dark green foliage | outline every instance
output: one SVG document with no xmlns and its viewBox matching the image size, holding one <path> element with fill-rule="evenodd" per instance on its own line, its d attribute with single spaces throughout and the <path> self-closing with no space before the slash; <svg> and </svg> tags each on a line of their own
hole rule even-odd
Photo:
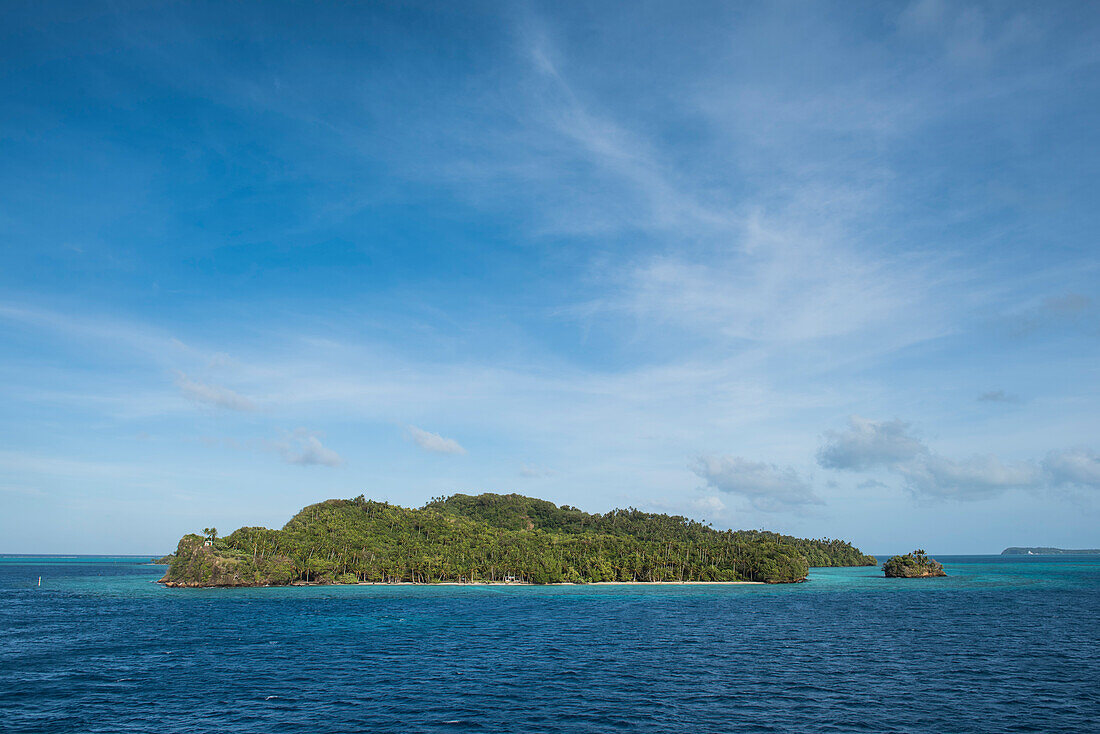
<svg viewBox="0 0 1100 734">
<path fill-rule="evenodd" d="M 552 502 L 516 495 L 481 494 L 476 496 L 457 494 L 447 498 L 437 498 L 424 507 L 484 521 L 494 526 L 513 530 L 537 529 L 555 533 L 593 533 L 633 537 L 640 540 L 661 541 L 672 539 L 683 542 L 708 543 L 720 536 L 728 541 L 743 544 L 767 543 L 796 548 L 812 567 L 839 566 L 870 566 L 878 563 L 874 557 L 864 554 L 847 542 L 827 539 L 818 540 L 802 539 L 761 530 L 745 531 L 716 531 L 705 524 L 684 517 L 642 512 L 634 509 L 613 510 L 603 515 L 593 515 L 569 506 L 556 507 Z"/>
<path fill-rule="evenodd" d="M 169 562 L 169 570 L 160 581 L 179 586 L 235 586 L 286 585 L 296 580 L 298 575 L 293 561 L 285 556 L 273 555 L 262 557 L 254 557 L 226 543 L 223 539 L 211 546 L 206 544 L 209 534 L 204 537 L 190 533 L 181 539 L 175 553 L 163 559 Z"/>
<path fill-rule="evenodd" d="M 304 508 L 279 531 L 255 527 L 240 528 L 205 550 L 236 565 L 234 577 L 254 579 L 254 584 L 383 582 L 457 582 L 514 581 L 532 583 L 623 581 L 759 581 L 775 583 L 804 580 L 810 563 L 825 565 L 861 565 L 867 557 L 845 542 L 803 540 L 761 531 L 720 531 L 682 517 L 619 509 L 599 516 L 529 497 L 489 494 L 477 496 L 460 495 L 438 499 L 417 510 L 364 499 L 330 500 Z M 164 580 L 179 582 L 201 581 L 202 566 L 173 564 Z"/>
<path fill-rule="evenodd" d="M 923 549 L 919 549 L 905 555 L 896 555 L 892 557 L 883 565 L 884 576 L 894 578 L 908 578 L 946 576 L 943 565 L 928 557 Z"/>
<path fill-rule="evenodd" d="M 864 554 L 848 542 L 834 539 L 806 539 L 759 530 L 751 531 L 734 531 L 733 534 L 748 542 L 762 540 L 780 544 L 795 548 L 808 562 L 811 567 L 875 566 L 879 563 L 874 556 Z"/>
</svg>

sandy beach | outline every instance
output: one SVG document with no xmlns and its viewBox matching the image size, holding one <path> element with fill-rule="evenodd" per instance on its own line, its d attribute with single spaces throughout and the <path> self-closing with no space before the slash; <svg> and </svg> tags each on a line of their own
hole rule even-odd
<svg viewBox="0 0 1100 734">
<path fill-rule="evenodd" d="M 604 585 L 619 586 L 647 586 L 670 585 L 767 585 L 763 582 L 739 581 L 728 581 L 724 582 L 712 581 L 630 581 L 628 582 L 604 582 L 572 583 L 566 582 L 556 583 L 538 584 L 523 582 L 371 582 L 359 582 L 355 584 L 325 584 L 329 585 L 369 585 L 398 586 L 402 585 L 423 586 L 600 586 Z M 295 585 L 323 585 L 321 584 L 291 584 Z"/>
</svg>

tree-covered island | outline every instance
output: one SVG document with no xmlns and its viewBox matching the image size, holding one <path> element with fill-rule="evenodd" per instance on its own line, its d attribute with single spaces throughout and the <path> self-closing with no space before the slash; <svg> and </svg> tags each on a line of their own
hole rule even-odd
<svg viewBox="0 0 1100 734">
<path fill-rule="evenodd" d="M 602 515 L 515 494 L 452 495 L 413 509 L 365 499 L 331 500 L 305 507 L 280 530 L 245 526 L 222 538 L 213 527 L 181 538 L 162 583 L 185 587 L 373 583 L 442 583 L 737 582 L 784 583 L 805 580 L 809 567 L 877 565 L 877 561 L 848 543 L 831 539 L 807 540 L 765 531 L 721 531 L 685 517 L 616 509 Z"/>
<path fill-rule="evenodd" d="M 1066 549 L 1054 547 L 1009 547 L 1002 551 L 1001 555 L 1100 555 L 1100 549 Z"/>
<path fill-rule="evenodd" d="M 896 555 L 887 560 L 883 567 L 884 575 L 889 578 L 907 578 L 942 577 L 947 575 L 942 565 L 933 559 L 927 556 L 924 550 L 919 549 L 904 555 Z"/>
</svg>

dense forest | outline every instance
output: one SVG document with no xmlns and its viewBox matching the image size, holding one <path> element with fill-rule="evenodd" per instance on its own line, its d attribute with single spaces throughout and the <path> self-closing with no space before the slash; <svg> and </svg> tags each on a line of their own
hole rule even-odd
<svg viewBox="0 0 1100 734">
<path fill-rule="evenodd" d="M 518 495 L 458 495 L 433 500 L 419 510 L 358 498 L 350 500 L 330 500 L 304 508 L 280 530 L 246 526 L 221 539 L 213 528 L 182 538 L 163 581 L 178 586 L 244 586 L 301 583 L 488 582 L 553 583 L 688 581 L 757 581 L 776 583 L 804 580 L 809 566 L 875 565 L 877 560 L 838 540 L 806 540 L 763 531 L 720 531 L 684 517 L 617 509 L 601 515 Z"/>
</svg>

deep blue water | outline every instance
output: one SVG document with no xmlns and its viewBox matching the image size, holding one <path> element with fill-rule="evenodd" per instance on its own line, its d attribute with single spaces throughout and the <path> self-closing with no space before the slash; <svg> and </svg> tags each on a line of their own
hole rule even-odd
<svg viewBox="0 0 1100 734">
<path fill-rule="evenodd" d="M 940 557 L 950 575 L 947 579 L 887 580 L 874 568 L 813 570 L 807 584 L 781 586 L 533 587 L 329 587 L 229 590 L 166 590 L 153 582 L 164 570 L 133 558 L 0 558 L 0 730 L 7 732 L 540 732 L 1007 732 L 1011 731 L 1100 732 L 1100 557 Z"/>
</svg>

